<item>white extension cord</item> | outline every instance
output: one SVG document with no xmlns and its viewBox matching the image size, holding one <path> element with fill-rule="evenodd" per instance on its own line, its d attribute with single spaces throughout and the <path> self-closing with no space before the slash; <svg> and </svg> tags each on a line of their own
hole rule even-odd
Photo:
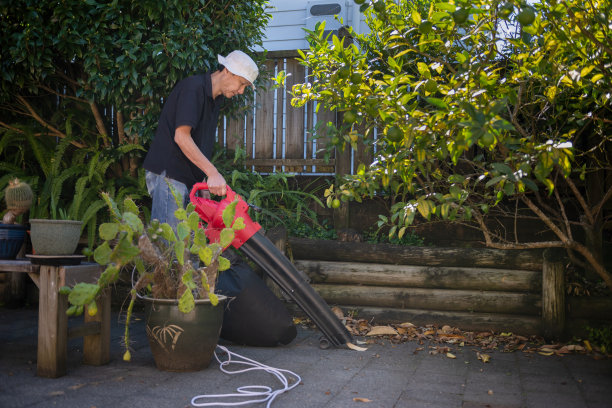
<svg viewBox="0 0 612 408">
<path fill-rule="evenodd" d="M 206 394 L 193 397 L 191 401 L 192 406 L 199 407 L 222 406 L 237 406 L 267 402 L 266 408 L 269 408 L 275 398 L 279 395 L 296 387 L 301 381 L 301 377 L 292 371 L 271 367 L 230 351 L 224 346 L 217 345 L 217 349 L 221 350 L 227 354 L 227 360 L 221 362 L 215 350 L 214 356 L 220 364 L 219 369 L 227 374 L 238 374 L 251 371 L 262 370 L 274 375 L 280 382 L 284 388 L 274 390 L 270 387 L 261 385 L 249 385 L 240 387 L 236 389 L 237 393 L 229 394 Z M 250 397 L 251 399 L 235 402 L 223 402 L 219 401 L 209 402 L 197 402 L 198 400 L 209 399 L 214 399 L 221 400 L 231 398 L 236 399 Z M 233 371 L 229 371 L 226 367 L 233 363 L 249 367 Z M 289 379 L 293 377 L 294 383 L 289 386 Z"/>
</svg>

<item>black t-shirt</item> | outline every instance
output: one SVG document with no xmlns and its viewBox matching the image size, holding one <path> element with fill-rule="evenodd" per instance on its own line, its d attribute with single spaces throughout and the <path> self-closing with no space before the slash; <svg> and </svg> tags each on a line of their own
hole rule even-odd
<svg viewBox="0 0 612 408">
<path fill-rule="evenodd" d="M 186 157 L 174 141 L 175 129 L 186 124 L 192 128 L 191 135 L 195 143 L 206 157 L 210 159 L 213 151 L 220 106 L 223 96 L 213 99 L 211 77 L 210 73 L 206 73 L 189 77 L 179 82 L 168 97 L 163 107 L 155 137 L 148 152 L 143 165 L 145 169 L 160 175 L 165 170 L 166 176 L 183 183 L 190 189 L 193 184 L 204 180 L 205 174 Z"/>
</svg>

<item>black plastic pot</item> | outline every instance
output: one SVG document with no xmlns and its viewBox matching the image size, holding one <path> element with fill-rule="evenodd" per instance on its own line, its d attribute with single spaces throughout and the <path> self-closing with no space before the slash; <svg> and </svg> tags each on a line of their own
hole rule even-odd
<svg viewBox="0 0 612 408">
<path fill-rule="evenodd" d="M 225 296 L 218 295 L 220 304 L 214 306 L 207 300 L 196 300 L 195 308 L 190 313 L 183 313 L 178 308 L 178 300 L 145 298 L 145 320 L 148 339 L 157 368 L 164 371 L 180 372 L 199 371 L 209 366 L 218 341 L 222 325 Z"/>
</svg>

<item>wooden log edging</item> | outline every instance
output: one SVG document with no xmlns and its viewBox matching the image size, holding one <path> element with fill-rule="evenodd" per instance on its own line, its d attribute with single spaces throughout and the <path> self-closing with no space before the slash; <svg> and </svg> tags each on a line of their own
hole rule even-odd
<svg viewBox="0 0 612 408">
<path fill-rule="evenodd" d="M 387 244 L 377 244 L 335 241 L 331 240 L 318 240 L 290 237 L 287 243 L 294 259 L 307 260 L 354 262 L 427 266 L 467 267 L 498 268 L 538 271 L 542 271 L 542 250 L 520 250 L 515 251 L 484 248 L 444 248 L 403 246 Z"/>
<path fill-rule="evenodd" d="M 529 294 L 505 292 L 436 289 L 399 288 L 395 287 L 344 285 L 312 284 L 313 287 L 327 303 L 348 306 L 371 306 L 404 309 L 416 309 L 445 311 L 514 314 L 538 316 L 540 311 L 540 296 Z"/>
<path fill-rule="evenodd" d="M 565 329 L 565 282 L 564 265 L 563 261 L 564 253 L 561 249 L 555 248 L 550 248 L 545 251 L 543 255 L 542 286 L 542 332 L 545 338 L 549 339 L 561 337 Z"/>
<path fill-rule="evenodd" d="M 313 283 L 342 284 L 423 288 L 477 290 L 504 291 L 520 291 L 540 294 L 542 282 L 541 273 L 536 271 L 484 268 L 470 268 L 434 267 L 350 262 L 315 261 L 308 260 L 296 260 L 294 263 L 297 269 L 306 273 Z"/>
<path fill-rule="evenodd" d="M 540 317 L 490 313 L 445 312 L 433 310 L 368 307 L 357 307 L 350 310 L 358 317 L 362 316 L 374 319 L 378 322 L 399 323 L 407 322 L 423 326 L 431 324 L 448 325 L 464 330 L 479 331 L 501 331 L 524 335 L 532 335 L 539 332 L 541 325 Z"/>
</svg>

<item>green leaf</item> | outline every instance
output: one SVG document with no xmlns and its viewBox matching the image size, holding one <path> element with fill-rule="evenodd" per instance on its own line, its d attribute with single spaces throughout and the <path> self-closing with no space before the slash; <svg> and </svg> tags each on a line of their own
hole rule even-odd
<svg viewBox="0 0 612 408">
<path fill-rule="evenodd" d="M 231 227 L 235 218 L 236 206 L 238 202 L 239 201 L 235 200 L 233 202 L 228 205 L 227 206 L 223 211 L 222 216 L 224 224 L 227 228 Z"/>
<path fill-rule="evenodd" d="M 134 231 L 140 233 L 142 233 L 144 229 L 143 223 L 137 215 L 130 212 L 125 212 L 122 217 L 123 221 L 124 222 Z"/>
<path fill-rule="evenodd" d="M 119 226 L 115 223 L 104 223 L 100 225 L 99 230 L 99 235 L 102 240 L 109 241 L 114 239 L 119 231 Z"/>
<path fill-rule="evenodd" d="M 448 105 L 441 99 L 433 97 L 426 97 L 425 100 L 432 105 L 437 107 L 441 109 L 448 110 Z"/>
<path fill-rule="evenodd" d="M 210 301 L 213 306 L 217 306 L 219 302 L 219 300 L 216 294 L 212 293 L 208 293 Z"/>
<path fill-rule="evenodd" d="M 135 257 L 140 253 L 139 248 L 132 243 L 127 237 L 127 235 L 123 235 L 116 246 L 113 250 L 110 256 L 111 261 L 115 262 L 118 265 L 124 265 L 129 263 Z"/>
<path fill-rule="evenodd" d="M 198 254 L 201 261 L 204 262 L 205 266 L 209 266 L 211 264 L 212 260 L 213 253 L 211 248 L 209 247 L 204 247 L 200 249 L 199 254 Z"/>
<path fill-rule="evenodd" d="M 193 278 L 193 270 L 189 270 L 183 274 L 181 278 L 181 281 L 188 289 L 193 290 L 197 288 L 197 286 Z"/>
<path fill-rule="evenodd" d="M 184 265 L 185 241 L 179 240 L 174 245 L 174 250 L 177 260 L 178 261 L 180 265 Z"/>
<path fill-rule="evenodd" d="M 175 217 L 179 220 L 187 220 L 187 215 L 186 210 L 182 208 L 178 208 L 174 213 Z"/>
<path fill-rule="evenodd" d="M 195 232 L 194 239 L 194 244 L 198 245 L 199 246 L 205 246 L 207 242 L 206 237 L 205 230 L 201 228 Z"/>
<path fill-rule="evenodd" d="M 246 227 L 243 217 L 238 217 L 235 221 L 233 226 L 232 228 L 236 231 L 244 229 Z"/>
<path fill-rule="evenodd" d="M 184 240 L 190 235 L 191 231 L 187 222 L 183 221 L 184 222 L 180 222 L 177 226 L 177 234 L 179 241 L 183 241 Z"/>
<path fill-rule="evenodd" d="M 220 233 L 220 239 L 219 244 L 224 248 L 225 248 L 231 244 L 234 239 L 235 235 L 234 230 L 231 228 L 224 228 Z"/>
<path fill-rule="evenodd" d="M 169 224 L 165 223 L 164 223 L 159 226 L 162 230 L 161 236 L 166 240 L 170 242 L 175 242 L 177 239 L 175 234 L 172 228 Z"/>
<path fill-rule="evenodd" d="M 231 266 L 231 262 L 227 259 L 222 256 L 221 255 L 218 259 L 219 265 L 219 271 L 223 271 L 228 270 Z"/>
<path fill-rule="evenodd" d="M 96 296 L 101 288 L 97 284 L 93 284 L 81 282 L 74 286 L 71 292 L 68 297 L 68 301 L 73 305 L 83 306 L 90 303 Z"/>
<path fill-rule="evenodd" d="M 188 217 L 188 224 L 191 229 L 191 230 L 196 231 L 199 229 L 200 218 L 198 214 L 196 212 L 192 212 Z"/>
<path fill-rule="evenodd" d="M 127 197 L 124 201 L 124 212 L 128 212 L 133 214 L 135 215 L 139 215 L 139 209 L 135 202 L 129 197 Z"/>
<path fill-rule="evenodd" d="M 189 290 L 185 290 L 183 294 L 181 296 L 179 300 L 179 306 L 178 304 L 179 310 L 183 313 L 188 313 L 192 311 L 194 309 L 195 305 L 195 301 L 192 292 Z"/>
<path fill-rule="evenodd" d="M 431 78 L 431 73 L 428 66 L 424 63 L 419 61 L 417 64 L 417 69 L 421 76 L 427 79 Z"/>
<path fill-rule="evenodd" d="M 110 258 L 112 251 L 108 242 L 109 241 L 105 241 L 94 250 L 94 261 L 101 265 L 106 265 L 111 262 L 111 258 Z"/>
<path fill-rule="evenodd" d="M 513 171 L 509 166 L 504 163 L 496 162 L 497 163 L 492 163 L 491 166 L 497 171 L 505 175 L 512 175 Z"/>
<path fill-rule="evenodd" d="M 423 218 L 429 219 L 431 215 L 432 206 L 430 200 L 420 199 L 417 202 L 417 209 Z"/>
<path fill-rule="evenodd" d="M 113 283 L 118 279 L 119 275 L 119 268 L 115 265 L 108 265 L 98 280 L 98 284 L 105 287 Z"/>
</svg>

